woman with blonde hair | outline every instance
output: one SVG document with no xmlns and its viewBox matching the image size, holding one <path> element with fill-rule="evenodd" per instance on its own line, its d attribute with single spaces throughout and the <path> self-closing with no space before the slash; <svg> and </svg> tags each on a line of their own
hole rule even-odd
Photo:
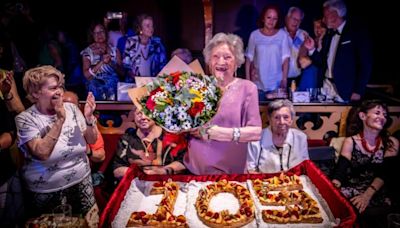
<svg viewBox="0 0 400 228">
<path fill-rule="evenodd" d="M 22 175 L 25 181 L 28 192 L 26 205 L 31 217 L 51 212 L 55 207 L 66 202 L 71 205 L 73 214 L 82 214 L 91 225 L 98 223 L 98 209 L 95 201 L 91 179 L 89 161 L 86 155 L 86 143 L 95 143 L 98 133 L 96 125 L 96 119 L 93 113 L 96 106 L 94 97 L 90 92 L 87 98 L 83 115 L 76 105 L 63 102 L 63 95 L 64 75 L 52 66 L 43 66 L 27 70 L 23 79 L 23 86 L 33 104 L 32 106 L 18 115 L 15 119 L 17 127 L 18 145 L 25 158 L 25 162 L 22 168 Z"/>
</svg>

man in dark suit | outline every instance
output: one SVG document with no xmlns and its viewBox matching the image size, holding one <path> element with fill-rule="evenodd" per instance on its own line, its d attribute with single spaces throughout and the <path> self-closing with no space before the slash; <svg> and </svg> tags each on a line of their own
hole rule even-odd
<svg viewBox="0 0 400 228">
<path fill-rule="evenodd" d="M 340 0 L 329 0 L 323 4 L 324 21 L 329 29 L 323 40 L 321 50 L 315 50 L 313 39 L 307 39 L 304 45 L 312 56 L 313 61 L 319 68 L 320 83 L 327 96 L 337 101 L 341 102 L 358 101 L 365 92 L 366 86 L 371 76 L 372 64 L 372 56 L 371 43 L 367 32 L 353 25 L 345 19 L 347 11 L 346 5 Z"/>
</svg>

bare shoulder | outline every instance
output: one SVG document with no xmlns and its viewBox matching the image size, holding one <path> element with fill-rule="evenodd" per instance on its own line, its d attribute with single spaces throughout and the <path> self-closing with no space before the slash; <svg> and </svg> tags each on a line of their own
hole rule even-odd
<svg viewBox="0 0 400 228">
<path fill-rule="evenodd" d="M 349 136 L 351 137 L 346 137 L 343 142 L 343 146 L 346 146 L 344 145 L 348 146 L 351 145 L 349 146 L 353 146 L 353 143 L 358 140 L 357 136 Z"/>
<path fill-rule="evenodd" d="M 351 157 L 353 146 L 353 137 L 356 137 L 354 136 L 350 137 L 346 137 L 344 140 L 341 150 L 341 155 L 346 157 L 350 159 Z"/>
</svg>

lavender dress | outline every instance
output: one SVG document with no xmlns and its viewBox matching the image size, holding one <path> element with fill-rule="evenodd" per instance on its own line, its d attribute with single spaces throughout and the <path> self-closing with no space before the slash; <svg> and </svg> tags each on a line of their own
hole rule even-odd
<svg viewBox="0 0 400 228">
<path fill-rule="evenodd" d="M 213 141 L 215 140 L 205 141 L 193 138 L 189 141 L 189 148 L 184 158 L 184 163 L 188 170 L 193 173 L 198 175 L 203 174 L 235 174 L 244 173 L 246 165 L 247 147 L 247 143 L 227 142 Z M 251 126 L 257 126 L 261 127 L 261 120 L 259 110 L 257 87 L 250 81 L 242 79 L 238 79 L 225 91 L 220 103 L 219 109 L 217 113 L 210 123 L 223 127 L 229 128 Z"/>
</svg>

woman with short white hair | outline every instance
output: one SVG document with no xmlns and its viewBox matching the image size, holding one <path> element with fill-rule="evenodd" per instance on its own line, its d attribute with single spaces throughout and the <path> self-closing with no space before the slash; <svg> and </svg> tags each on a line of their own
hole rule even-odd
<svg viewBox="0 0 400 228">
<path fill-rule="evenodd" d="M 307 140 L 307 136 L 299 130 L 291 127 L 295 116 L 295 111 L 292 103 L 288 99 L 271 101 L 268 106 L 268 117 L 270 125 L 262 131 L 261 140 L 256 142 L 249 143 L 247 161 L 247 171 L 250 173 L 274 173 L 282 171 L 286 171 L 301 163 L 303 161 L 309 159 Z"/>
<path fill-rule="evenodd" d="M 255 140 L 259 140 L 261 129 L 261 120 L 259 112 L 257 89 L 253 82 L 235 77 L 237 68 L 244 63 L 243 44 L 241 38 L 233 34 L 218 33 L 212 38 L 203 51 L 203 55 L 211 73 L 217 78 L 218 84 L 224 92 L 219 104 L 219 108 L 216 114 L 208 124 L 193 132 L 189 144 L 188 152 L 185 154 L 184 163 L 188 170 L 195 174 L 223 174 L 244 173 L 246 168 L 247 143 Z"/>
</svg>

